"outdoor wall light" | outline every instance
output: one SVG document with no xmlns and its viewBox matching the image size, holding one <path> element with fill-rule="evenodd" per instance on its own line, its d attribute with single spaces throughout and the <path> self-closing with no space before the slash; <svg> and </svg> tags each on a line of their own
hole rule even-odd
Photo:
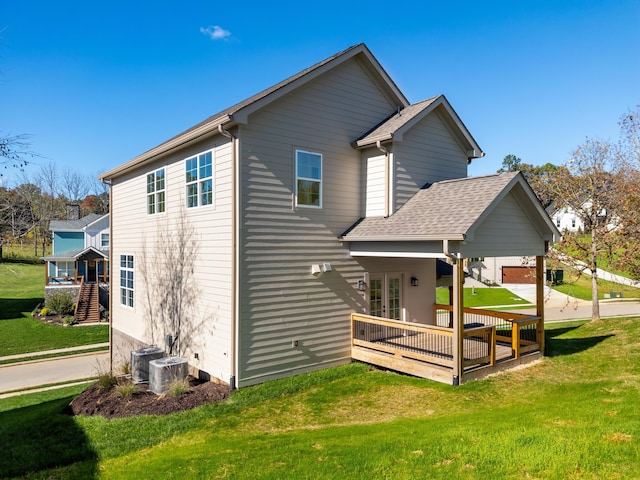
<svg viewBox="0 0 640 480">
<path fill-rule="evenodd" d="M 357 290 L 360 291 L 365 291 L 366 289 L 366 282 L 363 280 L 358 280 L 357 285 Z"/>
<path fill-rule="evenodd" d="M 411 277 L 411 278 L 410 282 L 411 286 L 415 287 L 419 286 L 419 280 L 415 277 Z"/>
</svg>

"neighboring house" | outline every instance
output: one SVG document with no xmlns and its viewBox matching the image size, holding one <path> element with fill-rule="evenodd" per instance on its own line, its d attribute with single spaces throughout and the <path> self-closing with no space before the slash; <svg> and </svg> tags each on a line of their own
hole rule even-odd
<svg viewBox="0 0 640 480">
<path fill-rule="evenodd" d="M 477 280 L 490 284 L 536 284 L 536 260 L 535 256 L 511 256 L 509 257 L 485 257 L 468 259 L 467 264 L 467 268 L 468 274 Z"/>
<path fill-rule="evenodd" d="M 67 210 L 67 220 L 51 220 L 49 229 L 52 233 L 52 255 L 43 257 L 46 263 L 46 278 L 45 297 L 57 290 L 63 289 L 72 293 L 79 303 L 79 293 L 83 284 L 104 284 L 104 292 L 101 300 L 103 304 L 108 305 L 109 260 L 110 236 L 109 214 L 101 215 L 92 213 L 80 219 L 80 209 L 78 205 L 68 205 Z M 95 288 L 95 295 L 98 295 L 99 289 Z"/>
<path fill-rule="evenodd" d="M 194 323 L 185 355 L 193 371 L 240 387 L 344 363 L 356 359 L 456 385 L 499 369 L 539 358 L 543 343 L 543 302 L 539 302 L 537 316 L 498 313 L 467 322 L 468 312 L 462 308 L 464 258 L 503 255 L 534 255 L 540 268 L 548 246 L 559 235 L 521 174 L 511 173 L 466 179 L 468 163 L 484 154 L 444 95 L 411 104 L 364 44 L 359 44 L 337 54 L 208 119 L 100 177 L 111 185 L 111 251 L 117 270 L 112 290 L 112 368 L 129 361 L 131 350 L 155 343 L 164 346 L 163 332 L 154 332 L 153 315 L 166 304 L 157 284 L 166 281 L 165 295 L 176 292 L 174 279 L 166 280 L 166 271 L 175 267 L 176 248 L 165 251 L 165 241 L 188 231 L 182 242 L 197 242 L 197 248 L 184 255 L 182 274 L 193 279 L 182 292 L 191 298 L 185 322 Z M 435 305 L 435 290 L 448 279 L 452 289 L 453 306 Z M 513 330 L 529 333 L 508 340 Z"/>
<path fill-rule="evenodd" d="M 555 208 L 553 203 L 547 210 L 557 229 L 561 232 L 569 231 L 570 232 L 584 232 L 585 230 L 583 221 L 570 206 L 565 206 L 561 208 Z"/>
</svg>

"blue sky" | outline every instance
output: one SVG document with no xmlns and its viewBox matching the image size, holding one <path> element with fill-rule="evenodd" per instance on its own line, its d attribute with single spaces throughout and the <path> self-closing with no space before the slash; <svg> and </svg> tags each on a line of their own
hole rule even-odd
<svg viewBox="0 0 640 480">
<path fill-rule="evenodd" d="M 117 166 L 217 112 L 351 45 L 364 41 L 412 103 L 444 93 L 487 155 L 472 162 L 470 176 L 496 172 L 506 154 L 515 154 L 528 164 L 565 163 L 571 151 L 588 137 L 617 140 L 619 116 L 640 103 L 640 2 L 636 0 L 572 1 L 417 1 L 399 2 L 326 0 L 317 5 L 290 1 L 229 3 L 198 0 L 179 0 L 87 2 L 22 0 L 1 2 L 0 11 L 0 134 L 31 134 L 32 149 L 40 155 L 38 163 L 53 162 L 61 167 L 93 175 Z M 8 172 L 8 183 L 16 182 L 16 173 Z"/>
</svg>

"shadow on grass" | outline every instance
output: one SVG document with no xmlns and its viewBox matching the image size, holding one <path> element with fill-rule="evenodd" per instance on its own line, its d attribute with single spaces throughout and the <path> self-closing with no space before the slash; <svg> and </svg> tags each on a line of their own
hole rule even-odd
<svg viewBox="0 0 640 480">
<path fill-rule="evenodd" d="M 39 303 L 43 302 L 43 298 L 14 299 L 0 298 L 0 320 L 20 318 L 24 316 L 22 312 L 31 312 Z"/>
<path fill-rule="evenodd" d="M 97 472 L 97 457 L 83 431 L 76 423 L 73 417 L 64 412 L 73 397 L 67 397 L 35 405 L 11 410 L 0 413 L 0 443 L 2 450 L 0 457 L 0 478 L 26 476 L 30 474 L 75 464 L 73 470 L 77 473 L 81 469 L 81 478 L 94 478 Z"/>
<path fill-rule="evenodd" d="M 581 327 L 583 325 L 576 325 L 563 328 L 549 330 L 545 330 L 545 350 L 544 355 L 550 357 L 565 355 L 569 355 L 585 351 L 595 346 L 605 340 L 614 336 L 613 334 L 578 338 L 556 338 Z"/>
</svg>

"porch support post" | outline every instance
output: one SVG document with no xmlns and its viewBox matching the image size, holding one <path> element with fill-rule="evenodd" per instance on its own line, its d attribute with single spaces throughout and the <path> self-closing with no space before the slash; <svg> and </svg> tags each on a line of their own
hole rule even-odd
<svg viewBox="0 0 640 480">
<path fill-rule="evenodd" d="M 463 376 L 464 355 L 463 346 L 464 314 L 463 308 L 464 292 L 463 288 L 464 280 L 464 272 L 462 259 L 458 258 L 453 266 L 453 336 L 453 384 L 456 385 L 462 384 Z"/>
<path fill-rule="evenodd" d="M 537 330 L 537 338 L 541 353 L 544 353 L 545 340 L 544 329 L 544 256 L 536 256 L 536 314 L 540 318 Z"/>
</svg>

